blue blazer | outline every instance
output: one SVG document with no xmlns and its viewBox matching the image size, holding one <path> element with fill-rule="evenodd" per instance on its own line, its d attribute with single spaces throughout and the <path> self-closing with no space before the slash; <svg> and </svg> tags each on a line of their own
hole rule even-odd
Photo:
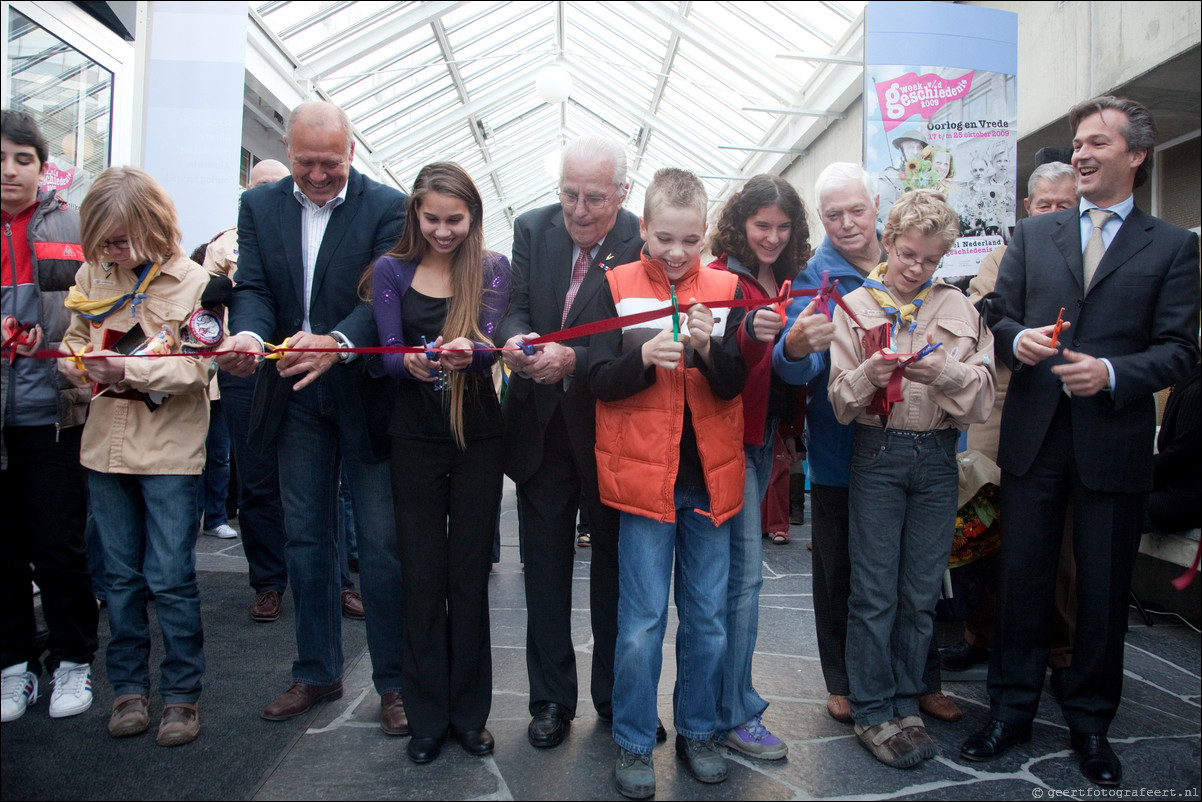
<svg viewBox="0 0 1202 802">
<path fill-rule="evenodd" d="M 242 198 L 238 227 L 239 260 L 229 325 L 231 332 L 252 331 L 268 342 L 278 343 L 300 330 L 304 316 L 303 290 L 302 207 L 293 194 L 294 181 L 290 178 L 245 192 Z M 312 286 L 309 316 L 312 333 L 325 334 L 338 330 L 357 346 L 375 346 L 378 340 L 370 305 L 358 297 L 359 281 L 378 257 L 396 244 L 403 230 L 407 197 L 403 193 L 373 181 L 351 167 L 345 201 L 333 211 L 317 257 Z M 387 458 L 388 389 L 379 360 L 360 357 L 346 364 L 336 364 L 327 374 L 338 412 L 340 425 L 351 434 L 350 442 L 357 458 Z M 251 443 L 264 445 L 273 441 L 296 379 L 281 379 L 272 362 L 261 363 L 251 418 Z"/>
<path fill-rule="evenodd" d="M 1019 330 L 1053 324 L 1061 307 L 1072 326 L 1064 331 L 1061 342 L 1069 349 L 1111 360 L 1115 374 L 1115 391 L 1071 400 L 1073 456 L 1083 485 L 1097 492 L 1147 493 L 1152 487 L 1155 410 L 1153 394 L 1187 376 L 1198 356 L 1196 341 L 1199 306 L 1199 237 L 1134 208 L 1107 249 L 1087 294 L 1082 282 L 1083 262 L 1078 208 L 1021 220 L 1001 262 L 995 290 L 1002 304 L 1000 319 L 991 320 L 999 356 L 1013 371 L 1002 416 L 998 464 L 1004 471 L 1024 476 L 1038 455 L 1064 390 L 1050 368 L 1064 360 L 1059 355 L 1032 367 L 1015 360 L 1012 345 Z"/>
</svg>

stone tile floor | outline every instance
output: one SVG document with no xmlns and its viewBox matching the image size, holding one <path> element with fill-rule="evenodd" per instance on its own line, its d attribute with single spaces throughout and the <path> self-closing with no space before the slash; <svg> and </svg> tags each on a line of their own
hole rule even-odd
<svg viewBox="0 0 1202 802">
<path fill-rule="evenodd" d="M 729 779 L 717 786 L 700 785 L 677 760 L 672 747 L 671 694 L 674 675 L 674 610 L 669 623 L 658 709 L 669 730 L 669 741 L 655 750 L 658 799 L 1030 799 L 1119 795 L 1090 785 L 1080 774 L 1068 743 L 1068 730 L 1055 702 L 1045 693 L 1032 742 L 989 764 L 968 764 L 958 759 L 959 743 L 983 723 L 989 709 L 981 670 L 945 679 L 944 689 L 966 712 L 958 724 L 927 723 L 943 755 L 905 772 L 878 764 L 858 744 L 850 727 L 828 718 L 814 635 L 808 525 L 794 526 L 789 546 L 764 545 L 764 582 L 755 673 L 758 691 L 771 703 L 764 722 L 791 747 L 787 760 L 762 763 L 731 754 Z M 451 741 L 434 763 L 416 767 L 404 756 L 403 739 L 385 737 L 378 728 L 378 697 L 370 683 L 370 660 L 365 651 L 351 664 L 343 699 L 319 710 L 305 733 L 283 751 L 255 788 L 253 799 L 620 799 L 610 779 L 615 753 L 607 724 L 598 719 L 587 700 L 591 641 L 588 612 L 588 549 L 577 550 L 573 621 L 583 702 L 566 742 L 555 750 L 535 750 L 526 741 L 525 607 L 512 484 L 507 483 L 502 519 L 502 556 L 490 579 L 495 694 L 489 725 L 498 745 L 493 757 L 471 758 Z M 1110 734 L 1125 771 L 1121 794 L 1197 799 L 1200 784 L 1200 636 L 1174 619 L 1162 618 L 1151 628 L 1133 613 L 1127 642 L 1125 699 Z M 198 568 L 202 571 L 246 571 L 240 543 L 201 538 Z M 944 643 L 956 639 L 958 629 L 952 624 L 942 634 Z"/>
</svg>

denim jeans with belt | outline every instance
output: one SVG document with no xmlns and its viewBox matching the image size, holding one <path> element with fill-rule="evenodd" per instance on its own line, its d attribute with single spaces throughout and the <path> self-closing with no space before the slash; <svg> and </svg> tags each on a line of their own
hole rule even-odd
<svg viewBox="0 0 1202 802">
<path fill-rule="evenodd" d="M 727 590 L 727 647 L 722 669 L 722 692 L 719 704 L 718 731 L 728 731 L 763 713 L 769 704 L 757 693 L 752 681 L 752 665 L 758 634 L 758 616 L 760 592 L 763 584 L 763 558 L 761 505 L 768 486 L 773 464 L 776 427 L 773 423 L 762 446 L 745 445 L 746 469 L 745 475 L 744 506 L 730 521 L 730 563 Z"/>
<path fill-rule="evenodd" d="M 342 459 L 355 493 L 355 510 L 367 639 L 372 662 L 374 686 L 380 695 L 402 690 L 401 566 L 393 512 L 389 461 L 366 461 L 346 453 L 351 434 L 341 428 L 352 424 L 340 419 L 330 388 L 324 378 L 291 395 L 277 439 L 281 497 L 287 534 L 287 571 L 296 610 L 297 659 L 292 668 L 293 681 L 325 686 L 341 680 L 344 666 L 341 631 L 341 584 L 337 543 L 337 497 Z"/>
<path fill-rule="evenodd" d="M 958 472 L 955 454 L 957 431 L 950 429 L 916 433 L 857 425 L 851 471 L 849 553 L 851 564 L 851 588 L 846 653 L 851 708 L 857 724 L 866 728 L 900 717 L 918 714 L 918 696 L 924 692 L 923 671 L 933 630 L 934 612 L 951 547 L 957 503 Z"/>
<path fill-rule="evenodd" d="M 111 635 L 105 664 L 114 697 L 126 694 L 150 694 L 149 656 L 151 643 L 147 610 L 147 594 L 152 594 L 164 645 L 159 692 L 165 704 L 196 702 L 201 692 L 201 681 L 205 668 L 200 602 L 195 569 L 195 548 L 199 521 L 196 500 L 198 475 L 131 475 L 89 471 L 90 501 L 104 552 L 108 587 L 107 604 Z"/>
<path fill-rule="evenodd" d="M 676 642 L 677 680 L 674 694 L 675 730 L 692 741 L 713 738 L 717 727 L 717 708 L 723 656 L 726 650 L 726 596 L 730 547 L 730 521 L 716 527 L 708 517 L 709 499 L 704 486 L 677 487 L 675 493 L 675 522 L 664 523 L 622 511 L 619 541 L 619 573 L 618 632 L 615 665 L 613 738 L 620 747 L 638 754 L 650 755 L 655 744 L 657 720 L 657 698 L 674 556 L 678 566 L 675 596 L 679 620 Z"/>
</svg>

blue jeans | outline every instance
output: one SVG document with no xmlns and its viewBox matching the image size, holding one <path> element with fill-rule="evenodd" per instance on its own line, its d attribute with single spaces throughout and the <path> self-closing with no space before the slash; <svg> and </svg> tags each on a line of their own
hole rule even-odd
<svg viewBox="0 0 1202 802">
<path fill-rule="evenodd" d="M 674 693 L 675 729 L 683 737 L 697 741 L 714 737 L 723 657 L 726 649 L 725 610 L 730 548 L 730 521 L 716 527 L 704 513 L 710 505 L 705 488 L 694 486 L 675 489 L 676 522 L 663 523 L 624 511 L 620 516 L 618 629 L 613 700 L 613 738 L 620 747 L 638 754 L 650 755 L 654 746 L 657 721 L 657 696 L 674 556 L 680 566 L 675 596 L 679 620 L 677 636 L 677 680 Z"/>
<path fill-rule="evenodd" d="M 376 689 L 381 695 L 401 691 L 401 568 L 394 520 L 388 460 L 373 462 L 343 454 L 352 434 L 340 427 L 354 425 L 340 420 L 327 382 L 321 380 L 292 395 L 285 410 L 277 441 L 281 497 L 287 535 L 287 570 L 296 612 L 297 660 L 293 664 L 292 680 L 314 685 L 330 685 L 342 679 L 344 665 L 341 631 L 341 595 L 340 558 L 337 547 L 337 495 L 342 462 L 356 494 L 355 509 L 367 638 Z"/>
<path fill-rule="evenodd" d="M 957 504 L 958 471 L 955 454 L 957 431 L 909 432 L 857 426 L 850 481 L 849 518 L 850 593 L 846 653 L 851 709 L 857 724 L 866 728 L 900 717 L 918 714 L 918 698 L 924 691 L 923 672 L 933 631 L 934 611 L 951 547 Z"/>
<path fill-rule="evenodd" d="M 210 401 L 210 424 L 206 442 L 206 459 L 204 471 L 198 483 L 197 502 L 205 529 L 212 529 L 228 523 L 226 503 L 229 491 L 230 477 L 230 435 L 225 416 L 221 413 L 221 401 Z"/>
<path fill-rule="evenodd" d="M 762 446 L 745 445 L 746 468 L 743 509 L 730 521 L 730 562 L 727 589 L 727 646 L 722 669 L 722 691 L 718 711 L 718 731 L 728 731 L 763 713 L 769 704 L 757 693 L 752 680 L 752 665 L 758 634 L 758 616 L 760 592 L 763 584 L 762 565 L 762 536 L 761 507 L 773 466 L 775 429 L 773 425 Z"/>
<path fill-rule="evenodd" d="M 152 593 L 165 651 L 158 690 L 165 704 L 197 702 L 205 666 L 199 593 L 195 570 L 195 549 L 198 525 L 195 501 L 198 475 L 143 475 L 109 474 L 89 471 L 90 501 L 104 552 L 108 587 L 107 605 L 111 634 L 106 661 L 108 677 L 115 696 L 126 694 L 150 694 L 150 636 L 146 596 Z"/>
</svg>

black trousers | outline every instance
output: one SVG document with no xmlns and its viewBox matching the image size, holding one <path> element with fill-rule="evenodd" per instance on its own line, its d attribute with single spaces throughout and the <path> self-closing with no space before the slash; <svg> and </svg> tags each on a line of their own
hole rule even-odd
<svg viewBox="0 0 1202 802">
<path fill-rule="evenodd" d="M 248 441 L 251 406 L 257 375 L 243 378 L 221 371 L 217 377 L 222 397 L 221 407 L 229 429 L 232 456 L 235 463 L 239 512 L 238 516 L 244 551 L 249 565 L 249 583 L 256 592 L 275 591 L 282 594 L 288 585 L 285 545 L 286 538 L 279 490 L 278 459 L 274 447 L 264 451 L 253 448 Z"/>
<path fill-rule="evenodd" d="M 3 600 L 0 649 L 3 668 L 26 661 L 34 674 L 39 674 L 41 650 L 37 645 L 31 581 L 36 581 L 41 591 L 43 611 L 49 631 L 47 669 L 51 671 L 63 660 L 91 664 L 97 647 L 98 608 L 92 590 L 84 537 L 87 511 L 86 473 L 80 465 L 81 426 L 57 431 L 54 425 L 26 427 L 5 426 L 2 432 L 9 465 L 0 475 L 0 497 L 6 520 L 4 541 L 6 546 L 0 590 Z"/>
<path fill-rule="evenodd" d="M 1066 721 L 1073 733 L 1105 733 L 1120 703 L 1123 677 L 1123 655 L 1132 571 L 1139 546 L 1143 494 L 1098 492 L 1085 486 L 1077 474 L 1073 446 L 1071 403 L 1061 400 L 1037 458 L 1026 475 L 1002 474 L 1001 503 L 1005 531 L 1000 554 L 999 589 L 988 685 L 993 717 L 1016 726 L 1030 722 L 1036 713 L 1048 658 L 1056 579 L 1068 499 L 1073 503 L 1073 549 L 1076 566 L 1077 621 L 1071 665 L 1064 676 L 1062 706 Z"/>
<path fill-rule="evenodd" d="M 850 694 L 846 663 L 846 643 L 851 566 L 848 547 L 849 525 L 849 488 L 811 484 L 811 519 L 813 594 L 816 632 L 821 668 L 828 693 L 843 696 Z M 923 676 L 924 694 L 941 690 L 938 645 L 933 637 L 928 647 Z"/>
<path fill-rule="evenodd" d="M 592 541 L 590 559 L 590 609 L 594 644 L 591 674 L 591 693 L 595 709 L 604 718 L 612 718 L 612 696 L 617 627 L 619 513 L 599 501 L 595 464 L 585 443 L 572 443 L 562 412 L 557 410 L 545 430 L 543 460 L 533 476 L 517 487 L 524 553 L 524 573 L 527 609 L 527 665 L 530 688 L 530 713 L 548 701 L 560 704 L 574 717 L 578 699 L 578 680 L 571 628 L 572 584 L 576 537 L 576 509 L 583 492 Z"/>
<path fill-rule="evenodd" d="M 403 578 L 403 637 L 402 672 L 406 709 L 413 737 L 442 737 L 451 726 L 460 733 L 485 727 L 491 707 L 492 685 L 488 590 L 492 542 L 502 490 L 502 441 L 499 437 L 469 442 L 465 451 L 452 442 L 430 442 L 394 437 L 391 458 L 392 484 Z"/>
</svg>

